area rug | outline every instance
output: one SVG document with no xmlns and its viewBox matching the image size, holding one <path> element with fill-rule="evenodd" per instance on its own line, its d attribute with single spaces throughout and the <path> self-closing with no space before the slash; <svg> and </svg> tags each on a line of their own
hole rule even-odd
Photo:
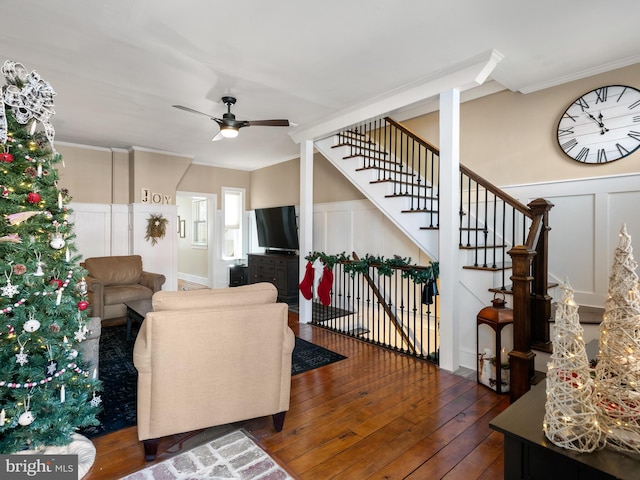
<svg viewBox="0 0 640 480">
<path fill-rule="evenodd" d="M 134 324 L 132 328 L 131 339 L 126 341 L 126 325 L 121 325 L 103 328 L 100 341 L 99 377 L 103 385 L 101 395 L 103 410 L 99 416 L 100 425 L 81 429 L 79 433 L 89 438 L 101 436 L 117 430 L 135 425 L 137 420 L 136 413 L 137 371 L 134 366 L 132 352 L 139 325 Z M 292 359 L 292 376 L 339 361 L 346 357 L 314 344 L 296 337 L 296 341 Z"/>
<path fill-rule="evenodd" d="M 162 462 L 150 466 L 123 478 L 122 480 L 162 480 L 166 479 L 179 480 L 210 479 L 276 480 L 294 479 L 261 448 L 255 442 L 244 430 L 240 429 L 224 435 L 176 455 Z"/>
<path fill-rule="evenodd" d="M 345 359 L 347 357 L 302 339 L 296 337 L 294 351 L 292 357 L 292 375 L 296 375 L 311 370 Z"/>
</svg>

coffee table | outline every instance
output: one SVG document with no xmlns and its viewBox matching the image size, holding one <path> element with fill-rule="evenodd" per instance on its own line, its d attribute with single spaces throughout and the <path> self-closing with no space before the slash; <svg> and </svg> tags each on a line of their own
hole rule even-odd
<svg viewBox="0 0 640 480">
<path fill-rule="evenodd" d="M 147 313 L 153 310 L 152 305 L 151 299 L 146 299 L 142 300 L 139 300 L 124 302 L 127 309 L 127 322 L 126 341 L 130 340 L 131 332 L 132 321 L 136 321 L 141 323 L 144 319 Z"/>
</svg>

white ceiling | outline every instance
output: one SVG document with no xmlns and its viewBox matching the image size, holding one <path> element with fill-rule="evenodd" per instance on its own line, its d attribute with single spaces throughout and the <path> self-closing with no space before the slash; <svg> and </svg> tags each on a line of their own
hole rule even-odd
<svg viewBox="0 0 640 480">
<path fill-rule="evenodd" d="M 171 108 L 178 103 L 219 117 L 226 111 L 219 98 L 229 93 L 239 99 L 233 110 L 239 120 L 287 118 L 301 129 L 333 114 L 432 76 L 474 56 L 494 49 L 504 56 L 491 75 L 497 85 L 525 93 L 640 62 L 639 0 L 533 0 L 327 0 L 311 3 L 298 0 L 107 0 L 5 0 L 1 1 L 0 63 L 7 59 L 21 62 L 29 71 L 36 70 L 57 92 L 53 124 L 56 129 L 56 140 L 105 147 L 127 148 L 134 146 L 191 155 L 196 163 L 249 170 L 298 157 L 300 147 L 290 139 L 291 127 L 244 127 L 237 139 L 209 142 L 219 129 L 206 117 Z"/>
</svg>

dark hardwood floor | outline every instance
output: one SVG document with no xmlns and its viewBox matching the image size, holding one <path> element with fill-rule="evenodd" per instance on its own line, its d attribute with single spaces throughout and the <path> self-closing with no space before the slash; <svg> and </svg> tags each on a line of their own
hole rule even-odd
<svg viewBox="0 0 640 480">
<path fill-rule="evenodd" d="M 295 333 L 302 338 L 347 356 L 345 360 L 292 377 L 291 403 L 282 433 L 274 433 L 270 417 L 237 423 L 255 437 L 264 449 L 295 477 L 303 480 L 424 479 L 503 479 L 503 436 L 489 429 L 488 422 L 509 405 L 508 395 L 500 396 L 470 380 L 440 370 L 431 364 L 387 351 L 307 324 L 298 324 L 297 315 L 290 313 L 290 324 Z M 115 479 L 145 467 L 142 445 L 137 440 L 136 428 L 132 427 L 93 440 L 97 451 L 96 460 L 86 480 Z M 168 458 L 190 439 L 192 434 L 172 436 L 161 441 L 157 462 Z"/>
</svg>

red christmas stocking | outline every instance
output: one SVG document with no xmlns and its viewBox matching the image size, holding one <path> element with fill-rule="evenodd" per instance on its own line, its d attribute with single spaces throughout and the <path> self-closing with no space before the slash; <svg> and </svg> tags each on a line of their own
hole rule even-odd
<svg viewBox="0 0 640 480">
<path fill-rule="evenodd" d="M 306 266 L 305 276 L 299 285 L 299 289 L 305 299 L 310 300 L 313 295 L 313 285 L 314 271 L 312 263 L 308 262 Z"/>
<path fill-rule="evenodd" d="M 323 272 L 321 280 L 317 290 L 318 296 L 322 304 L 326 306 L 330 304 L 331 300 L 330 296 L 333 282 L 333 275 L 332 271 L 325 265 Z"/>
</svg>

